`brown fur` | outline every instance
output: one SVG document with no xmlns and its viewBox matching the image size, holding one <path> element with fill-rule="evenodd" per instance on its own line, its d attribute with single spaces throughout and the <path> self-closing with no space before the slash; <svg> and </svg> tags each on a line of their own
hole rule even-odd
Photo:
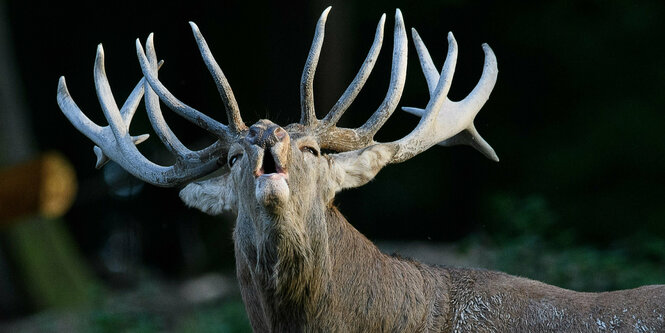
<svg viewBox="0 0 665 333">
<path fill-rule="evenodd" d="M 237 256 L 238 275 L 249 315 L 255 331 L 362 332 L 619 332 L 659 332 L 665 330 L 665 286 L 648 286 L 630 290 L 605 293 L 578 293 L 527 279 L 490 271 L 426 266 L 418 262 L 385 255 L 348 223 L 335 207 L 329 207 L 326 213 L 328 240 L 311 249 L 309 267 L 300 267 L 309 280 L 294 272 L 283 275 L 278 272 L 268 281 L 271 292 L 266 292 L 251 276 L 257 262 Z M 285 304 L 280 295 L 290 295 L 299 301 Z M 278 283 L 282 279 L 290 279 L 285 285 Z M 296 248 L 289 255 L 298 256 Z M 265 295 L 260 300 L 255 295 Z M 235 237 L 243 237 L 236 232 Z"/>
</svg>

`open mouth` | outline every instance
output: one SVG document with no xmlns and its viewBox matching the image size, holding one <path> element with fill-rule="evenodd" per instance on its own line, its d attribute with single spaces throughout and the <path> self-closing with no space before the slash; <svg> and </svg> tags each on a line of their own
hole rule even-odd
<svg viewBox="0 0 665 333">
<path fill-rule="evenodd" d="M 259 159 L 254 173 L 255 179 L 255 187 L 254 194 L 257 201 L 268 210 L 280 207 L 289 200 L 290 192 L 288 181 L 288 175 L 282 163 L 287 162 L 279 157 L 285 158 L 285 156 L 279 153 L 279 149 L 275 147 L 271 147 L 257 152 Z"/>
<path fill-rule="evenodd" d="M 261 176 L 280 175 L 286 175 L 286 171 L 284 169 L 280 164 L 277 158 L 273 154 L 272 149 L 265 149 L 261 163 L 261 165 L 256 174 L 257 177 Z"/>
</svg>

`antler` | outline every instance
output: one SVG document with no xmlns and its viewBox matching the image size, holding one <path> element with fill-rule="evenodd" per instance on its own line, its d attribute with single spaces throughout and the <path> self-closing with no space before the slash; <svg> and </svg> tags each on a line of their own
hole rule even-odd
<svg viewBox="0 0 665 333">
<path fill-rule="evenodd" d="M 430 93 L 430 100 L 425 109 L 402 108 L 406 111 L 422 117 L 419 123 L 411 133 L 400 140 L 383 144 L 395 146 L 396 152 L 390 163 L 398 163 L 410 158 L 438 143 L 442 145 L 468 144 L 473 146 L 491 159 L 499 161 L 494 151 L 480 135 L 473 125 L 473 120 L 488 98 L 495 83 L 498 72 L 495 55 L 487 44 L 483 44 L 485 55 L 485 64 L 480 81 L 470 94 L 461 102 L 453 102 L 447 99 L 457 59 L 457 45 L 452 33 L 448 33 L 449 51 L 441 75 L 437 71 L 425 46 L 414 28 L 412 33 L 423 71 L 426 77 Z M 322 148 L 342 152 L 360 149 L 378 143 L 373 140 L 375 134 L 393 113 L 401 96 L 406 75 L 407 41 L 402 14 L 398 8 L 395 18 L 394 44 L 390 86 L 384 101 L 365 124 L 355 129 L 339 128 L 335 125 L 343 113 L 353 101 L 362 88 L 374 65 L 382 43 L 385 14 L 381 17 L 372 46 L 360 70 L 345 92 L 322 121 L 316 119 L 314 111 L 312 85 L 314 73 L 323 41 L 325 24 L 330 7 L 323 12 L 318 22 L 314 39 L 305 67 L 301 83 L 301 103 L 302 109 L 301 124 L 315 132 Z"/>
<path fill-rule="evenodd" d="M 97 94 L 103 111 L 109 125 L 102 127 L 91 121 L 78 107 L 68 91 L 64 77 L 60 78 L 57 98 L 60 108 L 74 126 L 96 144 L 95 149 L 98 159 L 96 166 L 100 167 L 110 158 L 116 162 L 133 175 L 147 182 L 160 186 L 176 186 L 209 173 L 218 168 L 217 158 L 228 149 L 229 145 L 240 137 L 247 128 L 242 121 L 236 102 L 228 82 L 210 52 L 196 25 L 190 22 L 196 40 L 206 65 L 213 76 L 225 105 L 230 126 L 224 125 L 179 101 L 157 80 L 157 72 L 162 63 L 157 63 L 152 33 L 146 42 L 147 56 L 137 39 L 137 52 L 144 76 L 130 95 L 120 111 L 113 97 L 104 68 L 104 54 L 101 43 L 98 47 L 94 75 Z M 168 166 L 160 166 L 150 161 L 138 151 L 135 145 L 147 139 L 147 135 L 134 137 L 128 134 L 129 124 L 143 95 L 145 95 L 146 110 L 151 123 L 159 138 L 176 158 L 175 164 Z M 185 147 L 170 129 L 164 119 L 159 104 L 159 99 L 181 116 L 218 137 L 217 141 L 202 150 L 192 151 Z"/>
<path fill-rule="evenodd" d="M 416 128 L 408 135 L 394 143 L 399 149 L 389 163 L 398 163 L 408 159 L 424 151 L 439 142 L 444 145 L 456 144 L 452 140 L 476 140 L 474 146 L 489 158 L 498 162 L 498 158 L 491 147 L 480 136 L 473 124 L 474 118 L 488 99 L 496 81 L 498 73 L 496 57 L 488 44 L 483 44 L 483 49 L 485 53 L 485 62 L 482 75 L 477 85 L 465 99 L 459 102 L 453 102 L 447 99 L 447 95 L 451 86 L 457 58 L 457 44 L 452 33 L 448 34 L 449 50 L 440 77 L 436 78 L 437 72 L 433 65 L 428 52 L 414 28 L 413 31 L 414 42 L 419 50 L 421 64 L 430 88 L 430 99 L 426 107 L 421 114 L 421 119 Z M 433 82 L 438 82 L 432 90 Z"/>
<path fill-rule="evenodd" d="M 324 118 L 320 121 L 316 119 L 314 112 L 312 85 L 314 73 L 319 56 L 324 36 L 325 24 L 330 7 L 323 12 L 317 24 L 314 40 L 303 73 L 301 84 L 301 103 L 302 109 L 301 124 L 313 130 L 317 134 L 321 148 L 340 152 L 358 149 L 373 143 L 373 137 L 394 111 L 401 96 L 405 84 L 407 57 L 407 41 L 402 14 L 400 10 L 396 11 L 391 79 L 387 94 L 382 103 L 366 123 L 360 127 L 355 129 L 339 128 L 335 126 L 337 122 L 346 110 L 355 99 L 364 85 L 372 70 L 380 51 L 383 39 L 383 30 L 385 22 L 385 13 L 381 18 L 375 32 L 375 38 L 367 56 L 358 73 L 341 97 Z"/>
<path fill-rule="evenodd" d="M 437 144 L 444 146 L 449 146 L 461 144 L 470 145 L 482 153 L 488 158 L 498 162 L 499 159 L 492 147 L 483 139 L 476 129 L 473 122 L 476 115 L 488 99 L 497 79 L 498 69 L 495 55 L 487 44 L 483 44 L 483 49 L 485 53 L 485 63 L 482 75 L 476 86 L 469 95 L 459 102 L 453 102 L 446 97 L 441 108 L 441 114 L 437 120 L 442 128 L 448 123 L 459 123 L 455 130 L 464 124 L 467 125 L 459 133 Z M 436 86 L 440 77 L 438 72 L 427 49 L 417 31 L 413 29 L 412 34 L 422 69 L 426 79 L 431 97 L 435 94 Z M 421 117 L 425 114 L 426 110 L 412 107 L 402 107 L 403 110 Z M 455 119 L 455 117 L 466 117 L 464 121 Z"/>
</svg>

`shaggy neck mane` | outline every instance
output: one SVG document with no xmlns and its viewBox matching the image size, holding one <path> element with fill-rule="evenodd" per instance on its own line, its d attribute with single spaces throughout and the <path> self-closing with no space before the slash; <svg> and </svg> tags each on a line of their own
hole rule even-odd
<svg viewBox="0 0 665 333">
<path fill-rule="evenodd" d="M 325 309 L 321 305 L 335 293 L 336 287 L 332 276 L 343 270 L 353 276 L 353 271 L 365 269 L 372 260 L 383 261 L 387 258 L 366 238 L 348 223 L 336 207 L 330 205 L 323 211 L 309 213 L 309 219 L 321 219 L 322 221 L 308 221 L 292 216 L 271 216 L 269 223 L 264 224 L 269 226 L 255 249 L 257 256 L 246 255 L 248 261 L 245 268 L 238 266 L 239 272 L 248 269 L 251 273 L 252 285 L 258 288 L 257 292 L 261 295 L 263 311 L 275 322 L 287 321 L 293 323 L 303 322 L 305 318 L 317 317 Z M 236 241 L 241 238 L 241 230 L 236 230 Z M 238 264 L 242 266 L 241 259 L 237 257 Z M 377 268 L 381 265 L 371 265 Z"/>
<path fill-rule="evenodd" d="M 323 291 L 322 284 L 329 280 L 330 259 L 328 253 L 327 224 L 329 220 L 329 214 L 322 212 L 318 214 L 310 212 L 306 215 L 311 219 L 307 221 L 297 214 L 263 216 L 265 228 L 256 248 L 257 253 L 255 267 L 253 276 L 262 280 L 260 284 L 267 303 L 275 312 L 281 312 L 280 309 L 302 309 L 301 314 L 311 303 L 319 300 Z M 284 315 L 292 316 L 297 314 L 292 312 Z M 320 221 L 311 221 L 318 218 Z"/>
</svg>

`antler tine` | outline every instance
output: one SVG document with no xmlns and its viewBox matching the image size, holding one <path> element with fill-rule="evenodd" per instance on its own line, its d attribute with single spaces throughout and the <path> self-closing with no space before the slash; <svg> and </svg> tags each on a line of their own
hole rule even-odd
<svg viewBox="0 0 665 333">
<path fill-rule="evenodd" d="M 307 127 L 314 127 L 318 121 L 316 117 L 315 111 L 313 91 L 313 81 L 321 50 L 324 38 L 325 28 L 327 17 L 332 7 L 330 6 L 324 10 L 319 19 L 316 26 L 315 33 L 309 53 L 303 71 L 300 84 L 301 104 L 301 116 L 300 123 Z"/>
<path fill-rule="evenodd" d="M 496 56 L 488 44 L 484 43 L 482 46 L 485 54 L 485 58 L 483 70 L 480 80 L 471 92 L 460 102 L 466 107 L 470 107 L 476 110 L 480 110 L 486 101 L 488 100 L 497 80 L 497 76 L 498 72 Z"/>
<path fill-rule="evenodd" d="M 232 141 L 238 133 L 233 131 L 227 126 L 215 120 L 182 102 L 178 99 L 158 80 L 149 63 L 139 39 L 136 39 L 136 46 L 137 54 L 142 71 L 146 79 L 149 83 L 151 87 L 157 94 L 162 102 L 164 102 L 168 107 L 187 120 L 222 139 L 226 142 Z"/>
<path fill-rule="evenodd" d="M 163 117 L 159 103 L 159 98 L 150 86 L 148 82 L 145 83 L 146 88 L 145 101 L 147 113 L 150 121 L 155 131 L 160 139 L 171 153 L 175 155 L 177 159 L 185 159 L 193 161 L 199 160 L 206 161 L 212 158 L 213 154 L 221 149 L 224 144 L 219 140 L 202 150 L 194 151 L 187 148 L 177 137 L 170 128 Z M 157 64 L 157 58 L 154 45 L 153 35 L 151 33 L 146 43 L 146 48 L 147 56 L 153 71 L 157 74 L 157 70 L 161 64 Z"/>
<path fill-rule="evenodd" d="M 483 154 L 488 158 L 495 161 L 499 161 L 499 158 L 493 149 L 482 137 L 476 129 L 472 120 L 487 100 L 496 82 L 498 70 L 496 58 L 490 47 L 486 44 L 482 44 L 485 55 L 485 62 L 482 75 L 476 86 L 469 95 L 459 102 L 453 102 L 446 98 L 443 106 L 446 110 L 446 118 L 440 116 L 439 123 L 450 122 L 448 114 L 458 114 L 467 113 L 471 115 L 470 122 L 467 127 L 460 132 L 438 143 L 443 146 L 449 146 L 463 144 L 472 146 Z M 422 40 L 415 29 L 412 29 L 414 42 L 430 92 L 431 96 L 439 79 L 439 74 L 434 65 L 430 55 Z M 416 115 L 421 116 L 425 113 L 425 109 L 406 107 L 402 107 L 403 110 Z"/>
<path fill-rule="evenodd" d="M 178 155 L 176 163 L 171 166 L 160 166 L 150 161 L 138 151 L 134 143 L 143 137 L 132 137 L 128 132 L 129 123 L 137 103 L 136 100 L 141 98 L 144 90 L 136 87 L 123 106 L 123 111 L 119 110 L 113 97 L 104 67 L 104 56 L 103 47 L 99 44 L 94 69 L 94 78 L 99 101 L 101 107 L 109 125 L 104 127 L 97 125 L 84 115 L 71 96 L 67 88 L 64 77 L 59 80 L 57 100 L 62 111 L 74 126 L 93 141 L 97 146 L 95 150 L 98 154 L 98 158 L 108 156 L 133 175 L 147 182 L 160 186 L 175 186 L 214 171 L 218 167 L 215 157 L 224 145 L 219 141 L 207 148 L 194 154 Z M 155 65 L 155 72 L 159 65 Z"/>
<path fill-rule="evenodd" d="M 175 155 L 184 155 L 192 152 L 188 149 L 182 143 L 172 131 L 166 122 L 161 111 L 157 94 L 151 89 L 149 83 L 145 82 L 145 93 L 144 97 L 145 101 L 145 105 L 148 117 L 155 132 L 168 150 Z M 146 42 L 146 53 L 151 69 L 155 71 L 155 76 L 157 76 L 157 59 L 154 44 L 154 39 L 152 34 L 150 34 Z"/>
<path fill-rule="evenodd" d="M 404 23 L 401 11 L 397 8 L 395 16 L 393 59 L 391 73 L 391 78 L 387 94 L 382 103 L 379 107 L 366 123 L 357 129 L 358 134 L 371 140 L 376 133 L 392 114 L 396 108 L 404 87 L 406 76 L 407 58 L 408 46 Z"/>
<path fill-rule="evenodd" d="M 384 15 L 380 21 L 375 36 L 374 43 L 359 73 L 335 106 L 339 105 L 339 109 L 335 109 L 325 118 L 318 134 L 319 143 L 322 148 L 340 152 L 353 150 L 364 147 L 374 143 L 373 138 L 376 133 L 392 114 L 396 108 L 405 84 L 408 47 L 403 18 L 401 11 L 397 9 L 395 15 L 395 20 L 393 54 L 390 82 L 386 96 L 381 104 L 364 125 L 356 129 L 339 128 L 333 125 L 356 96 L 369 75 L 380 49 L 383 35 Z"/>
<path fill-rule="evenodd" d="M 125 123 L 130 123 L 139 105 L 144 92 L 145 78 L 144 80 L 143 76 L 134 88 L 121 108 L 120 111 L 122 118 Z M 163 60 L 159 64 L 159 68 L 163 64 Z"/>
<path fill-rule="evenodd" d="M 443 103 L 450 88 L 456 64 L 457 52 L 457 44 L 452 33 L 448 32 L 448 53 L 434 92 L 431 95 L 423 116 L 418 124 L 411 133 L 396 142 L 399 148 L 391 162 L 396 163 L 406 160 L 424 151 L 434 145 L 440 140 L 434 142 L 431 138 L 444 133 L 437 132 L 436 121 Z"/>
<path fill-rule="evenodd" d="M 377 26 L 373 43 L 359 71 L 351 83 L 347 88 L 343 94 L 322 121 L 321 127 L 325 129 L 336 124 L 344 113 L 353 102 L 363 87 L 369 76 L 375 64 L 381 49 L 384 33 L 384 28 L 386 16 L 383 13 Z"/>
<path fill-rule="evenodd" d="M 423 124 L 426 123 L 431 123 L 439 113 L 441 106 L 445 100 L 450 89 L 456 66 L 458 50 L 456 41 L 451 31 L 448 34 L 448 52 L 442 70 L 441 74 L 435 89 L 427 105 L 426 110 L 431 110 L 425 115 Z M 418 131 L 418 127 L 423 125 L 420 124 L 416 128 Z"/>
<path fill-rule="evenodd" d="M 415 28 L 412 28 L 412 36 L 414 45 L 415 45 L 420 64 L 427 83 L 430 95 L 434 92 L 440 76 L 434 64 L 429 52 L 423 42 L 420 36 Z"/>
<path fill-rule="evenodd" d="M 144 92 L 145 79 L 143 77 L 132 91 L 120 110 L 123 121 L 127 124 L 131 123 L 131 121 L 138 107 Z M 105 155 L 99 146 L 96 145 L 92 148 L 97 158 L 95 167 L 99 169 L 103 166 L 110 160 L 108 156 Z M 136 146 L 149 138 L 149 134 L 145 134 L 131 138 Z M 158 69 L 163 64 L 163 60 L 158 65 Z"/>
<path fill-rule="evenodd" d="M 96 144 L 99 145 L 105 138 L 104 128 L 96 124 L 85 115 L 77 105 L 71 96 L 67 87 L 65 77 L 61 76 L 59 79 L 57 93 L 57 102 L 63 113 L 77 130 L 84 134 L 87 137 Z"/>
<path fill-rule="evenodd" d="M 114 98 L 105 72 L 103 47 L 99 43 L 94 67 L 94 79 L 99 102 L 105 117 L 109 123 L 115 137 L 118 138 L 125 137 L 128 132 L 128 127 L 123 120 Z"/>
<path fill-rule="evenodd" d="M 205 64 L 212 76 L 214 80 L 224 104 L 230 128 L 234 132 L 245 131 L 247 127 L 242 120 L 239 108 L 229 83 L 218 64 L 214 58 L 205 40 L 200 32 L 198 27 L 195 23 L 190 21 L 189 23 L 191 27 L 197 44 Z"/>
<path fill-rule="evenodd" d="M 399 163 L 412 157 L 440 142 L 445 145 L 456 144 L 462 140 L 478 149 L 491 159 L 498 161 L 498 158 L 487 142 L 482 139 L 473 125 L 473 121 L 478 112 L 488 98 L 496 80 L 498 72 L 496 58 L 487 44 L 482 45 L 486 54 L 485 65 L 481 79 L 470 95 L 464 101 L 457 103 L 449 101 L 446 96 L 449 90 L 453 75 L 457 52 L 457 47 L 453 35 L 449 32 L 448 37 L 449 47 L 448 54 L 440 76 L 434 89 L 430 94 L 430 100 L 424 110 L 407 108 L 410 112 L 414 111 L 422 117 L 416 128 L 407 136 L 393 143 L 397 146 L 397 152 L 389 163 Z M 431 91 L 433 78 L 437 75 L 428 52 L 421 40 L 414 29 L 414 38 L 423 70 Z"/>
<path fill-rule="evenodd" d="M 120 153 L 120 158 L 116 159 L 118 163 L 124 166 L 133 165 L 131 173 L 136 172 L 140 178 L 153 172 L 153 167 L 159 167 L 148 160 L 138 152 L 128 133 L 128 124 L 125 123 L 113 97 L 109 82 L 105 72 L 103 47 L 100 43 L 97 50 L 97 55 L 95 61 L 94 79 L 99 102 L 104 115 L 108 122 L 114 138 L 115 143 L 118 152 L 114 151 L 114 155 Z M 144 162 L 138 165 L 139 160 Z M 98 145 L 103 147 L 104 143 Z"/>
<path fill-rule="evenodd" d="M 70 94 L 67 87 L 65 77 L 61 76 L 58 83 L 57 102 L 65 115 L 76 128 L 91 140 L 96 143 L 101 142 L 105 139 L 104 128 L 96 124 L 85 115 L 76 104 Z M 127 101 L 123 106 L 121 113 L 124 122 L 129 123 L 136 109 L 136 100 L 140 100 L 143 91 L 142 86 L 142 80 L 130 95 Z M 100 168 L 109 161 L 109 158 L 104 154 L 99 146 L 95 145 L 93 149 L 97 157 L 96 168 Z M 145 140 L 150 136 L 147 134 L 136 136 L 132 136 L 131 140 L 137 145 Z"/>
</svg>

